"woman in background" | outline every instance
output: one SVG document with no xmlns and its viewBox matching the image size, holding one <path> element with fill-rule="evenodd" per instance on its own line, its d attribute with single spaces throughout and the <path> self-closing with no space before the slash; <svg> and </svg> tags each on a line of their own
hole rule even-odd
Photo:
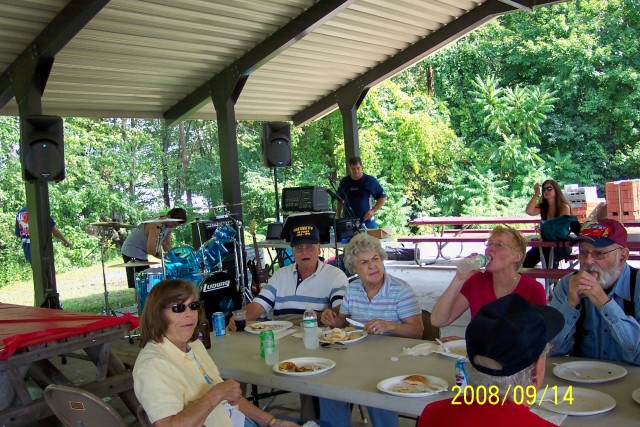
<svg viewBox="0 0 640 427">
<path fill-rule="evenodd" d="M 537 182 L 534 186 L 534 193 L 525 210 L 527 214 L 533 216 L 540 215 L 542 220 L 552 219 L 564 215 L 571 215 L 571 208 L 558 183 L 553 180 L 545 180 L 541 186 Z M 540 261 L 540 248 L 533 247 L 527 253 L 523 265 L 524 268 L 534 268 Z M 555 248 L 553 268 L 557 268 L 559 261 L 570 253 L 570 248 Z M 549 259 L 550 251 L 553 248 L 542 248 L 545 259 Z M 542 189 L 542 199 L 540 199 L 541 191 Z M 544 242 L 544 236 L 541 237 Z"/>
</svg>

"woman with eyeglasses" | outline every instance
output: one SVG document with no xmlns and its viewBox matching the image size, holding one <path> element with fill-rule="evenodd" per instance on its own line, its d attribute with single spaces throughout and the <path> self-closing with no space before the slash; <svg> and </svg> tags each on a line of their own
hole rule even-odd
<svg viewBox="0 0 640 427">
<path fill-rule="evenodd" d="M 569 203 L 562 191 L 558 183 L 554 180 L 545 180 L 541 186 L 537 182 L 534 186 L 534 193 L 525 210 L 527 214 L 533 216 L 540 215 L 542 221 L 555 218 L 564 215 L 571 215 L 571 208 Z M 534 268 L 540 261 L 540 248 L 533 247 L 527 253 L 523 265 L 524 268 Z M 559 261 L 570 253 L 570 249 L 566 248 L 555 248 L 554 264 L 553 268 L 557 268 Z M 550 252 L 552 248 L 542 248 L 545 259 L 549 259 Z"/>
<path fill-rule="evenodd" d="M 474 270 L 470 272 L 457 272 L 446 290 L 437 301 L 431 314 L 431 324 L 436 327 L 444 327 L 449 325 L 457 319 L 469 308 L 472 319 L 483 305 L 512 293 L 518 294 L 532 304 L 546 305 L 546 297 L 544 287 L 534 279 L 528 276 L 518 273 L 525 255 L 527 244 L 523 235 L 518 231 L 510 227 L 498 226 L 490 234 L 489 239 L 486 243 L 485 255 L 490 259 L 484 271 Z"/>
<path fill-rule="evenodd" d="M 349 271 L 357 273 L 358 277 L 348 285 L 339 314 L 329 309 L 322 312 L 321 321 L 326 325 L 342 328 L 348 326 L 347 318 L 364 323 L 363 329 L 369 334 L 397 336 L 420 339 L 423 331 L 422 313 L 415 292 L 408 283 L 385 272 L 383 262 L 387 256 L 378 239 L 366 233 L 360 233 L 354 236 L 344 250 L 344 262 Z M 349 403 L 326 398 L 320 398 L 320 419 L 333 427 L 351 427 L 351 411 Z M 395 427 L 399 426 L 399 417 L 397 412 L 367 406 L 373 426 Z"/>
<path fill-rule="evenodd" d="M 156 427 L 174 426 L 243 427 L 265 426 L 294 427 L 299 424 L 277 418 L 253 405 L 243 397 L 239 383 L 233 380 L 223 381 L 215 364 L 197 336 L 204 317 L 204 311 L 198 299 L 199 291 L 193 283 L 182 280 L 164 280 L 154 286 L 148 296 L 141 318 L 141 343 L 142 349 L 137 358 L 133 372 L 135 394 L 145 410 L 150 421 Z"/>
</svg>

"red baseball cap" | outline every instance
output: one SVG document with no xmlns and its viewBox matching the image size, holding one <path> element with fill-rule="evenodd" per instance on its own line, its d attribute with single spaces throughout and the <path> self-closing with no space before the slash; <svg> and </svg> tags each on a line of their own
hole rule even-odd
<svg viewBox="0 0 640 427">
<path fill-rule="evenodd" d="M 604 218 L 606 219 L 601 219 L 596 222 L 586 223 L 583 225 L 578 238 L 572 243 L 586 242 L 600 248 L 609 246 L 613 244 L 617 244 L 625 248 L 627 244 L 627 232 L 624 226 L 619 222 L 615 220 Z"/>
</svg>

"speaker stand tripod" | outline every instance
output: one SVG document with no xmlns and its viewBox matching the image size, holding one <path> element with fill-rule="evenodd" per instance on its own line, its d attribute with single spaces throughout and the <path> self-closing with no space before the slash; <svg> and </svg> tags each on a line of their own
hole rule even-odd
<svg viewBox="0 0 640 427">
<path fill-rule="evenodd" d="M 98 236 L 98 245 L 100 250 L 103 281 L 104 297 L 104 308 L 100 314 L 117 317 L 117 313 L 110 307 L 109 300 L 109 294 L 107 286 L 104 255 L 104 243 L 108 237 L 108 230 L 115 228 L 115 223 L 91 223 L 90 226 L 98 228 L 97 238 Z M 127 332 L 127 337 L 130 342 L 133 343 L 133 338 L 130 332 Z M 126 228 L 130 226 L 124 224 L 117 224 Z"/>
</svg>

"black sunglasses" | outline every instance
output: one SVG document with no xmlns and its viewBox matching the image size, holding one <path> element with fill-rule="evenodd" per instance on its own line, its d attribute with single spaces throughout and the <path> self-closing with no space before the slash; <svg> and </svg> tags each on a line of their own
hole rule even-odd
<svg viewBox="0 0 640 427">
<path fill-rule="evenodd" d="M 544 191 L 549 191 L 553 190 L 553 187 L 551 186 L 546 186 L 548 187 L 544 187 L 543 190 Z"/>
<path fill-rule="evenodd" d="M 174 313 L 183 313 L 186 309 L 187 305 L 190 309 L 190 310 L 195 311 L 199 309 L 201 305 L 201 301 L 193 301 L 192 303 L 186 304 L 182 303 L 174 304 L 169 307 Z"/>
</svg>

